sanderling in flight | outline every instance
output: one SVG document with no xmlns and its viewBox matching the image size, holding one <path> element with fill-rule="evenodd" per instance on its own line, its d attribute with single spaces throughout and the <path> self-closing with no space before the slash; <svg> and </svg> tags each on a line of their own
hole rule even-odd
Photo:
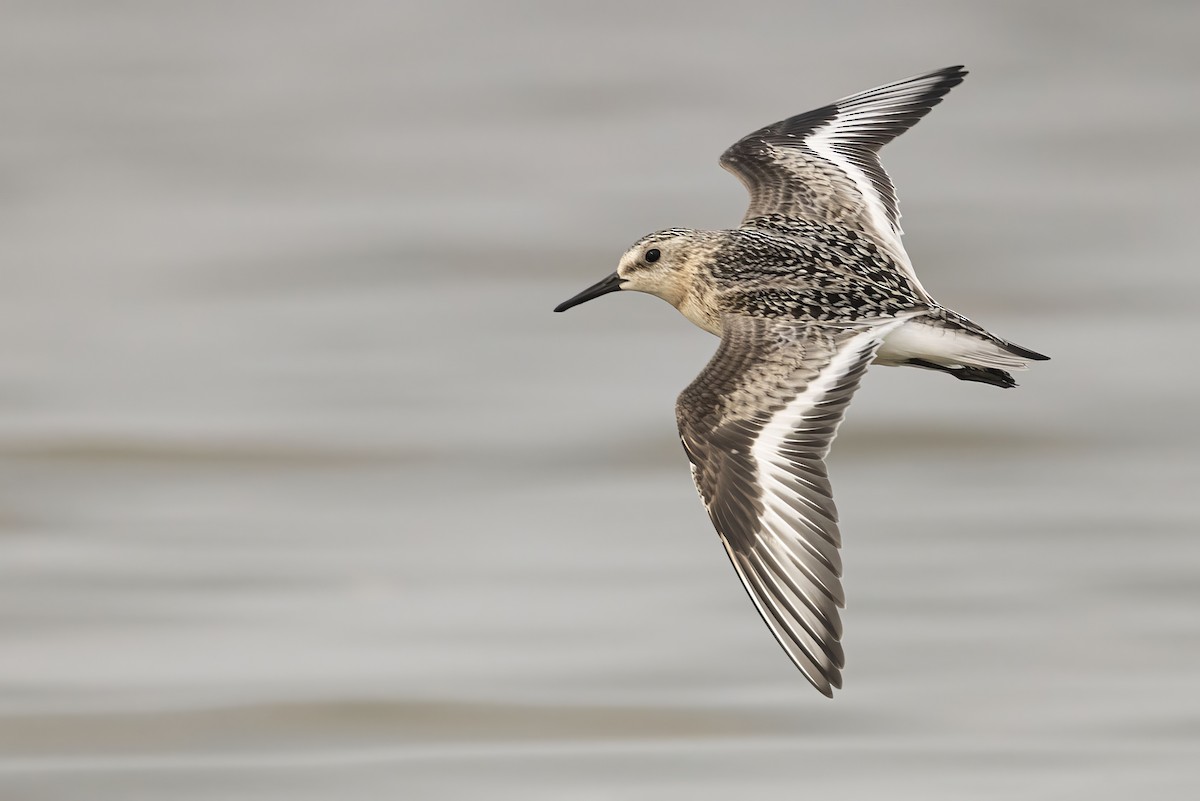
<svg viewBox="0 0 1200 801">
<path fill-rule="evenodd" d="M 641 238 L 623 255 L 615 272 L 554 309 L 559 312 L 616 290 L 644 291 L 668 301 L 697 326 L 722 338 L 713 359 L 676 401 L 677 424 L 698 491 L 738 576 L 775 638 L 810 682 L 827 697 L 842 685 L 840 532 L 824 458 L 868 363 L 914 366 L 1000 387 L 1016 386 L 1009 371 L 1047 357 L 1004 340 L 935 301 L 921 285 L 902 244 L 896 193 L 877 156 L 881 147 L 914 125 L 967 75 L 959 65 L 873 89 L 762 128 L 730 146 L 719 161 L 749 189 L 750 206 L 739 228 L 717 231 L 669 228 Z"/>
</svg>

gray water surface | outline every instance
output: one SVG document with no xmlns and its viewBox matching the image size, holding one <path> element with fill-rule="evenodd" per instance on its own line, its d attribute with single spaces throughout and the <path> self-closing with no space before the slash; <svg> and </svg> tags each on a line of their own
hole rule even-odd
<svg viewBox="0 0 1200 801">
<path fill-rule="evenodd" d="M 804 4 L 316 3 L 95 4 L 4 4 L 0 51 L 4 115 L 0 145 L 0 799 L 100 799 L 662 798 L 1189 799 L 1200 795 L 1200 527 L 1195 243 L 1200 7 L 1193 4 L 1007 3 Z M 872 370 L 830 459 L 846 538 L 846 689 L 828 702 L 793 669 L 747 601 L 697 500 L 673 426 L 673 399 L 711 355 L 716 341 L 649 296 L 613 296 L 557 316 L 552 306 L 611 271 L 626 245 L 656 227 L 734 225 L 745 193 L 714 161 L 727 144 L 760 125 L 881 83 L 964 60 L 973 74 L 920 125 L 884 152 L 904 204 L 906 241 L 926 288 L 999 333 L 1052 356 L 1008 392 L 915 370 Z"/>
</svg>

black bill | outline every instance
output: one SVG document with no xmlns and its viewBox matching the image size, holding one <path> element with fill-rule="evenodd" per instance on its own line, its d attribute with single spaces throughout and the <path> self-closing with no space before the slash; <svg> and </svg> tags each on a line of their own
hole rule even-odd
<svg viewBox="0 0 1200 801">
<path fill-rule="evenodd" d="M 578 305 L 601 296 L 621 289 L 622 279 L 614 272 L 594 285 L 555 307 L 554 312 L 561 312 Z"/>
</svg>

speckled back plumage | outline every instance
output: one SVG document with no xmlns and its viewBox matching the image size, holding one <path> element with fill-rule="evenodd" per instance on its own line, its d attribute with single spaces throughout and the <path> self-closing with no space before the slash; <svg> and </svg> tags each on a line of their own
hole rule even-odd
<svg viewBox="0 0 1200 801">
<path fill-rule="evenodd" d="M 829 225 L 803 220 L 791 220 L 786 233 L 754 226 L 728 232 L 723 245 L 713 255 L 710 272 L 715 286 L 714 300 L 722 314 L 738 314 L 803 321 L 850 322 L 867 318 L 888 317 L 930 305 L 897 269 L 893 259 L 870 239 Z"/>
</svg>

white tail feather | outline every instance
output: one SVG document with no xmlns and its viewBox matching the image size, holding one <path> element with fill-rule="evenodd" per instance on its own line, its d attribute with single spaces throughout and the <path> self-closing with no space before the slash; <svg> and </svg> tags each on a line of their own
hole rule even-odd
<svg viewBox="0 0 1200 801">
<path fill-rule="evenodd" d="M 943 321 L 929 318 L 917 318 L 892 331 L 886 338 L 874 362 L 885 365 L 900 365 L 914 358 L 950 367 L 970 366 L 1011 370 L 1023 370 L 1028 368 L 1027 360 L 1008 352 L 1003 346 L 987 336 L 947 324 Z"/>
</svg>

